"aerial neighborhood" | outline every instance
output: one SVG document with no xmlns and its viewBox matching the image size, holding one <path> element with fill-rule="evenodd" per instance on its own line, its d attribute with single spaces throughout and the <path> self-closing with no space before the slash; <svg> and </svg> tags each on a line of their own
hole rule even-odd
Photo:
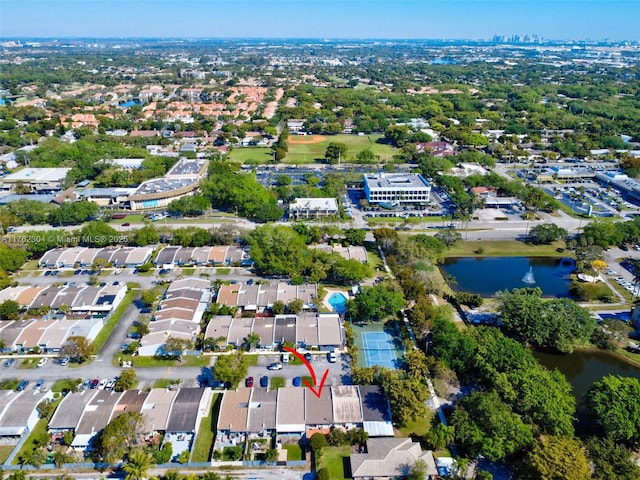
<svg viewBox="0 0 640 480">
<path fill-rule="evenodd" d="M 636 407 L 640 390 L 640 79 L 640 45 L 636 42 L 545 41 L 533 35 L 472 41 L 256 40 L 1 39 L 0 99 L 0 471 L 10 479 L 113 474 L 130 480 L 207 478 L 356 479 L 640 479 L 640 417 Z"/>
</svg>

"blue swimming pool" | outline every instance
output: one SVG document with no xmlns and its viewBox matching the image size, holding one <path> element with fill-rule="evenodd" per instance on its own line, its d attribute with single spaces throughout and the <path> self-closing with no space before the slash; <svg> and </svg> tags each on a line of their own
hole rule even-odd
<svg viewBox="0 0 640 480">
<path fill-rule="evenodd" d="M 338 292 L 334 292 L 328 299 L 328 302 L 336 313 L 340 313 L 341 314 L 346 312 L 347 298 L 343 294 Z"/>
</svg>

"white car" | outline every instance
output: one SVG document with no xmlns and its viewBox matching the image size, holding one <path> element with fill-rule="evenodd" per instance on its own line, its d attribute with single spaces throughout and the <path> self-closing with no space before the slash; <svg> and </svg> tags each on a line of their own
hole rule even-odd
<svg viewBox="0 0 640 480">
<path fill-rule="evenodd" d="M 98 385 L 98 389 L 105 389 L 105 387 L 108 381 L 107 379 L 101 379 Z"/>
<path fill-rule="evenodd" d="M 114 378 L 113 378 L 106 383 L 105 388 L 106 389 L 110 390 L 113 389 L 116 383 L 116 379 Z"/>
<path fill-rule="evenodd" d="M 48 359 L 48 358 L 45 357 L 40 359 L 37 364 L 37 367 L 42 367 L 47 363 Z"/>
</svg>

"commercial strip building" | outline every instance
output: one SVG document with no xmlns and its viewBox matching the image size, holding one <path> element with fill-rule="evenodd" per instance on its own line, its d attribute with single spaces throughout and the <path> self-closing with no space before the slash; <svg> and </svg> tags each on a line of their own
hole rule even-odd
<svg viewBox="0 0 640 480">
<path fill-rule="evenodd" d="M 16 185 L 22 184 L 29 188 L 32 192 L 53 192 L 60 191 L 62 182 L 66 177 L 71 168 L 36 168 L 26 167 L 4 177 L 0 181 L 1 189 L 15 189 Z"/>
<path fill-rule="evenodd" d="M 302 348 L 317 348 L 328 351 L 342 346 L 344 339 L 342 325 L 338 314 L 316 313 L 308 313 L 299 315 L 278 315 L 270 317 L 236 318 L 229 316 L 214 316 L 209 322 L 205 331 L 205 338 L 219 339 L 224 338 L 223 345 L 229 345 L 240 346 L 250 334 L 256 334 L 260 337 L 259 348 L 266 350 L 274 350 L 285 342 L 291 342 Z"/>
<path fill-rule="evenodd" d="M 367 201 L 371 204 L 389 203 L 393 205 L 404 204 L 409 204 L 428 203 L 431 191 L 431 187 L 427 181 L 419 174 L 389 173 L 364 174 L 364 189 Z"/>
<path fill-rule="evenodd" d="M 338 201 L 334 198 L 297 198 L 289 204 L 289 215 L 293 218 L 319 218 L 338 214 Z"/>
</svg>

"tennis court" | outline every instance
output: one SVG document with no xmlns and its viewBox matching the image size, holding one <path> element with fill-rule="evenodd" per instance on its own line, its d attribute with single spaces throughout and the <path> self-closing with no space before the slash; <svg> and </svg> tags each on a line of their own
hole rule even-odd
<svg viewBox="0 0 640 480">
<path fill-rule="evenodd" d="M 387 332 L 361 332 L 363 347 L 364 358 L 367 366 L 377 366 L 394 369 L 399 368 L 398 359 L 396 354 L 397 350 L 392 337 Z"/>
</svg>

